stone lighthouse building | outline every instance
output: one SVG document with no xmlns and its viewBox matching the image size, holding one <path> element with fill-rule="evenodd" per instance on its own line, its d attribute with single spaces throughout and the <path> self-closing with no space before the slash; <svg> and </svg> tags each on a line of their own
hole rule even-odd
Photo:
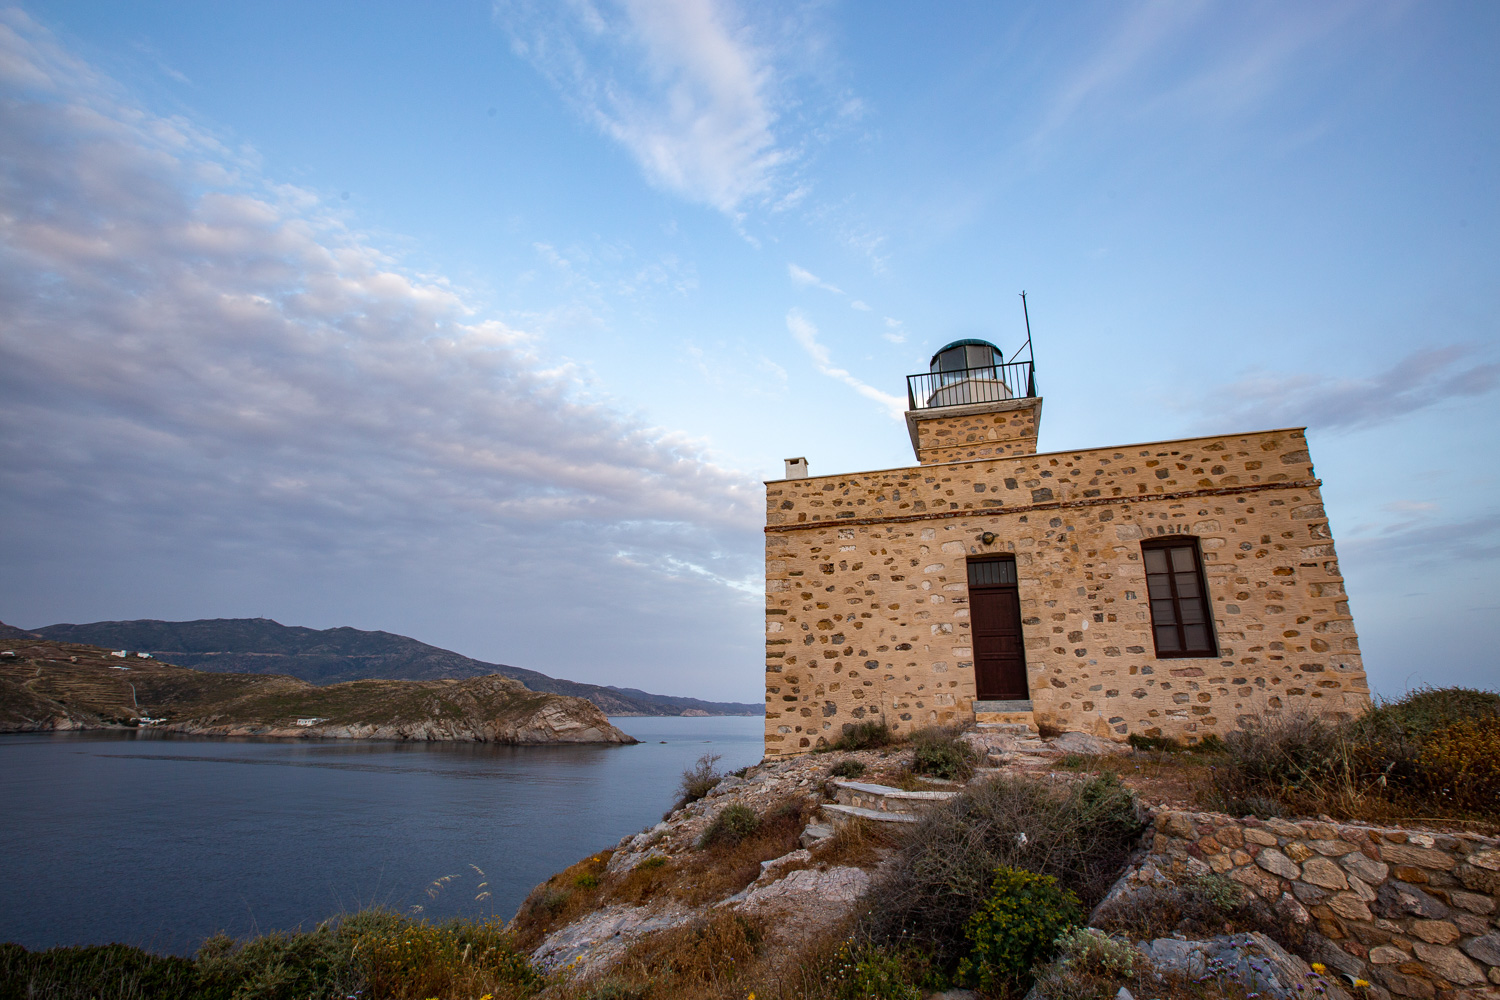
<svg viewBox="0 0 1500 1000">
<path fill-rule="evenodd" d="M 1191 742 L 1269 712 L 1298 711 L 1338 718 L 1361 712 L 1370 704 L 1356 633 L 1303 427 L 1043 453 L 1036 451 L 1042 408 L 1032 361 L 1009 362 L 988 342 L 964 339 L 934 354 L 928 372 L 908 377 L 907 423 L 916 466 L 810 477 L 806 459 L 788 459 L 787 478 L 766 482 L 766 748 L 769 755 L 796 754 L 833 740 L 854 722 L 883 719 L 899 731 L 964 721 L 1013 721 L 1122 739 L 1131 733 L 1172 736 Z"/>
</svg>

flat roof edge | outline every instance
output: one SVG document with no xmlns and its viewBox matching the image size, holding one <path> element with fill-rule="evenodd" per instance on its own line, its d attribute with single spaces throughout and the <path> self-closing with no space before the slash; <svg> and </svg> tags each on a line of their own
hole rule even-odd
<svg viewBox="0 0 1500 1000">
<path fill-rule="evenodd" d="M 879 474 L 917 469 L 933 469 L 959 465 L 1025 460 L 1030 458 L 1074 455 L 1084 452 L 1089 452 L 1158 446 L 1236 437 L 1246 437 L 1295 431 L 1304 433 L 1308 428 L 1304 425 L 1243 432 L 1236 432 L 1092 447 L 1038 452 L 1026 455 L 995 456 L 983 458 L 965 459 L 949 462 L 822 474 L 810 474 L 804 478 L 763 480 L 763 485 L 791 482 L 803 482 L 808 480 Z"/>
</svg>

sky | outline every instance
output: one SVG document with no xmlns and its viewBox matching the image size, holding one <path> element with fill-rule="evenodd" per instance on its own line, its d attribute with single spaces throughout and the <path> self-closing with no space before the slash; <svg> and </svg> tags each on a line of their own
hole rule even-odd
<svg viewBox="0 0 1500 1000">
<path fill-rule="evenodd" d="M 137 618 L 270 617 L 287 624 L 389 630 L 480 658 L 585 681 L 716 699 L 761 700 L 764 480 L 782 477 L 782 458 L 807 455 L 813 475 L 912 465 L 902 381 L 949 340 L 980 336 L 1010 353 L 1025 337 L 1019 293 L 1027 291 L 1047 452 L 1306 424 L 1373 690 L 1389 698 L 1421 683 L 1496 687 L 1500 580 L 1500 59 L 1500 5 L 1489 3 L 955 3 L 587 0 L 420 3 L 36 0 L 0 13 L 0 620 L 22 626 Z"/>
</svg>

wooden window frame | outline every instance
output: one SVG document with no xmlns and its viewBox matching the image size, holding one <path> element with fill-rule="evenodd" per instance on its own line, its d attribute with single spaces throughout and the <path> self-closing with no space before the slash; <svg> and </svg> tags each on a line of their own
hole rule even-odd
<svg viewBox="0 0 1500 1000">
<path fill-rule="evenodd" d="M 1219 653 L 1212 600 L 1208 589 L 1199 540 L 1196 536 L 1171 535 L 1143 540 L 1141 544 L 1143 569 L 1147 577 L 1147 602 L 1154 650 L 1156 659 L 1219 658 Z M 1146 569 L 1145 551 L 1152 549 L 1185 548 L 1191 550 L 1204 609 L 1205 625 L 1208 636 L 1208 649 L 1186 649 L 1162 652 L 1157 641 L 1157 624 L 1150 594 L 1150 573 Z M 1187 646 L 1179 596 L 1176 589 L 1175 573 L 1167 572 L 1167 577 L 1170 587 L 1179 640 L 1183 647 Z"/>
<path fill-rule="evenodd" d="M 971 557 L 966 560 L 966 571 L 965 575 L 966 587 L 971 589 L 977 587 L 982 589 L 1005 588 L 1019 588 L 1019 572 L 1016 557 L 1012 554 L 1001 554 Z M 1011 567 L 1011 575 L 1015 577 L 1014 581 L 1008 583 L 990 584 L 976 584 L 971 581 L 972 572 L 968 567 L 986 563 L 1008 563 Z"/>
</svg>

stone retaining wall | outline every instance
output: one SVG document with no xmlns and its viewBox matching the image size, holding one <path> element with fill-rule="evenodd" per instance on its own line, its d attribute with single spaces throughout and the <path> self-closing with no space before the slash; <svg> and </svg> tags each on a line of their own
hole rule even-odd
<svg viewBox="0 0 1500 1000">
<path fill-rule="evenodd" d="M 1176 880 L 1212 872 L 1232 878 L 1250 892 L 1312 928 L 1313 953 L 1309 955 L 1346 974 L 1372 982 L 1372 995 L 1444 1000 L 1500 996 L 1500 840 L 1466 834 L 1452 835 L 1316 821 L 1236 819 L 1222 814 L 1169 811 L 1158 814 L 1146 857 L 1127 878 L 1148 885 L 1158 871 Z"/>
</svg>

